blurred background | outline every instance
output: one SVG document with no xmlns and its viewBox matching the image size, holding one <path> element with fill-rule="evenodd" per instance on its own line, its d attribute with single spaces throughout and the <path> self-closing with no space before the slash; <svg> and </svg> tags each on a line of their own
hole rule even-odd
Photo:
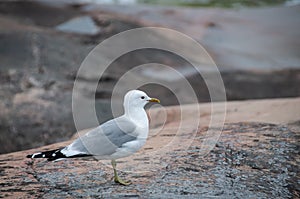
<svg viewBox="0 0 300 199">
<path fill-rule="evenodd" d="M 77 71 L 81 63 L 91 50 L 102 41 L 120 32 L 134 28 L 152 26 L 171 28 L 188 35 L 203 45 L 218 66 L 225 84 L 227 100 L 240 100 L 274 98 L 283 98 L 300 96 L 300 4 L 300 0 L 226 0 L 222 1 L 208 0 L 67 0 L 7 1 L 0 1 L 0 153 L 5 153 L 32 148 L 69 139 L 76 132 L 72 112 L 72 90 Z M 181 72 L 190 83 L 197 94 L 199 103 L 210 102 L 209 94 L 201 75 L 194 71 L 186 70 L 190 67 L 186 60 L 169 52 L 152 49 L 144 49 L 131 52 L 120 57 L 111 64 L 100 79 L 96 94 L 89 90 L 89 84 L 98 80 L 91 76 L 78 77 L 79 81 L 85 83 L 86 87 L 82 88 L 82 98 L 96 98 L 96 109 L 99 122 L 104 122 L 111 118 L 110 100 L 114 86 L 124 73 L 138 65 L 155 62 L 167 65 Z M 163 86 L 152 84 L 141 87 L 152 96 L 160 98 L 163 106 L 178 105 L 175 94 Z M 184 92 L 179 79 L 168 77 L 176 86 L 176 92 Z M 156 74 L 164 72 L 157 70 L 140 73 L 146 77 L 155 79 Z M 188 96 L 184 103 L 191 103 Z"/>
</svg>

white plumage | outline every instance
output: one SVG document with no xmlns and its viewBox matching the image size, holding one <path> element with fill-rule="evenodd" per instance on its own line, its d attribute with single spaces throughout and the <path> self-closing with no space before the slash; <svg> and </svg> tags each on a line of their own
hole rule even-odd
<svg viewBox="0 0 300 199">
<path fill-rule="evenodd" d="M 155 98 L 150 98 L 145 92 L 138 90 L 132 90 L 125 95 L 123 104 L 125 112 L 124 115 L 106 122 L 82 136 L 78 138 L 72 143 L 64 148 L 55 150 L 42 152 L 26 156 L 32 158 L 46 158 L 50 161 L 66 158 L 73 158 L 78 157 L 93 156 L 98 159 L 111 159 L 115 175 L 115 181 L 124 185 L 127 185 L 128 183 L 120 179 L 117 174 L 115 169 L 116 165 L 115 160 L 124 157 L 131 155 L 139 150 L 145 143 L 148 136 L 149 128 L 149 121 L 146 113 L 143 107 L 149 102 L 159 102 L 159 100 Z"/>
</svg>

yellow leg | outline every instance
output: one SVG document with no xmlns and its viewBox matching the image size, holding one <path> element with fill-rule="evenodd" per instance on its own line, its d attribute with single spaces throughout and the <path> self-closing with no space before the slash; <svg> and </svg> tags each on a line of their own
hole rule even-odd
<svg viewBox="0 0 300 199">
<path fill-rule="evenodd" d="M 122 180 L 118 175 L 117 173 L 116 166 L 116 161 L 114 160 L 112 160 L 111 163 L 114 170 L 114 180 L 117 184 L 118 183 L 122 185 L 126 185 L 124 186 L 129 185 L 131 184 L 131 182 Z"/>
</svg>

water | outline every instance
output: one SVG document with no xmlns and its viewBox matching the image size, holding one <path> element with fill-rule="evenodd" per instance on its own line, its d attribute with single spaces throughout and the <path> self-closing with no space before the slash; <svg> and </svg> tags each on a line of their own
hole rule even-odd
<svg viewBox="0 0 300 199">
<path fill-rule="evenodd" d="M 80 17 L 74 18 L 57 26 L 56 29 L 63 32 L 73 33 L 82 34 L 92 35 L 97 34 L 100 30 L 98 26 L 97 27 L 93 20 L 90 16 L 82 16 L 84 17 Z"/>
</svg>

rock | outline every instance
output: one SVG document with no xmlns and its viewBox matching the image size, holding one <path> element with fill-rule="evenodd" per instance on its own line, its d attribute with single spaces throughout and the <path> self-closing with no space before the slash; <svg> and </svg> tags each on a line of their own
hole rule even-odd
<svg viewBox="0 0 300 199">
<path fill-rule="evenodd" d="M 288 8 L 281 8 L 243 11 L 190 9 L 160 8 L 147 7 L 143 8 L 152 12 L 136 12 L 127 6 L 104 9 L 108 6 L 87 10 L 88 6 L 51 6 L 34 2 L 0 2 L 0 56 L 1 60 L 0 83 L 0 153 L 4 153 L 36 147 L 69 139 L 75 130 L 71 107 L 72 101 L 72 90 L 77 71 L 86 55 L 98 44 L 105 39 L 120 32 L 145 25 L 150 25 L 151 20 L 158 20 L 154 24 L 173 28 L 188 34 L 204 42 L 209 49 L 216 50 L 214 41 L 227 30 L 225 39 L 240 33 L 233 28 L 240 24 L 245 28 L 244 20 L 252 13 L 257 13 L 260 17 L 265 12 L 271 15 L 276 12 L 288 12 Z M 177 56 L 166 52 L 149 49 L 135 51 L 121 57 L 112 63 L 99 82 L 96 92 L 92 91 L 92 85 L 100 78 L 92 71 L 76 78 L 83 86 L 79 96 L 85 100 L 96 99 L 96 110 L 99 122 L 104 122 L 112 117 L 111 104 L 110 98 L 115 85 L 124 74 L 135 66 L 151 62 L 163 64 L 170 66 L 182 73 L 190 83 L 197 95 L 198 102 L 207 102 L 211 100 L 205 83 L 200 74 L 195 74 L 195 70 L 190 70 L 188 63 Z M 239 100 L 263 98 L 269 98 L 296 97 L 300 95 L 300 70 L 296 68 L 277 71 L 245 70 L 241 65 L 247 62 L 236 62 L 239 70 L 222 70 L 221 73 L 226 89 L 227 100 Z M 102 31 L 94 36 L 59 32 L 55 29 L 57 25 L 82 15 L 84 11 L 84 16 L 89 16 Z M 176 94 L 185 96 L 181 104 L 188 104 L 192 102 L 191 97 L 186 94 L 186 87 L 181 84 L 181 80 L 164 71 L 153 71 L 135 72 L 133 79 L 146 79 L 153 82 L 166 76 L 176 90 Z M 178 105 L 178 101 L 174 93 L 162 86 L 150 84 L 140 88 L 149 93 L 155 93 L 161 100 L 163 106 Z M 276 41 L 274 45 L 283 40 L 289 41 L 298 36 L 297 29 L 291 29 L 295 33 L 286 38 L 285 34 L 272 34 L 271 37 Z M 274 19 L 271 24 L 267 24 L 266 28 L 289 26 L 291 23 L 278 23 Z M 297 15 L 295 8 L 291 8 L 291 12 L 278 21 L 288 21 L 292 15 Z M 257 23 L 257 27 L 263 27 L 265 21 L 260 22 L 253 16 L 249 16 L 249 21 Z M 238 40 L 231 39 L 231 44 L 226 43 L 225 47 L 246 44 Z M 253 58 L 251 54 L 240 54 L 234 51 L 233 56 L 245 58 Z M 81 118 L 86 128 L 94 127 L 85 116 Z M 112 99 L 121 105 L 122 93 L 118 91 L 117 96 Z M 264 32 L 258 29 L 258 36 L 266 37 Z M 231 52 L 222 47 L 221 53 Z M 225 65 L 232 57 L 225 55 L 229 59 L 224 61 Z M 108 54 L 104 53 L 98 56 L 104 58 Z M 218 52 L 212 56 L 222 57 Z M 156 73 L 164 75 L 151 77 Z M 273 49 L 265 51 L 273 54 Z M 293 57 L 296 51 L 288 55 Z M 299 18 L 294 17 L 295 24 Z M 224 16 L 221 23 L 217 22 Z M 276 60 L 281 58 L 276 55 Z M 273 17 L 267 17 L 266 21 Z M 264 111 L 269 112 L 269 108 Z M 134 16 L 135 20 L 130 15 Z"/>
<path fill-rule="evenodd" d="M 293 27 L 298 24 L 299 7 L 250 9 L 237 11 L 227 10 L 175 8 L 137 8 L 104 6 L 91 11 L 82 5 L 78 7 L 50 7 L 32 2 L 0 3 L 0 56 L 1 60 L 0 81 L 0 153 L 32 148 L 66 140 L 75 132 L 71 109 L 71 100 L 72 88 L 76 72 L 81 62 L 91 49 L 106 38 L 122 31 L 144 25 L 156 25 L 173 28 L 188 34 L 204 44 L 220 66 L 228 97 L 231 100 L 244 99 L 299 96 L 299 60 L 297 43 L 299 36 L 299 29 Z M 145 147 L 136 155 L 119 161 L 118 167 L 122 176 L 132 180 L 133 184 L 127 187 L 116 185 L 112 180 L 112 170 L 107 161 L 93 162 L 79 159 L 58 162 L 34 161 L 24 158 L 27 154 L 38 151 L 59 148 L 70 142 L 59 143 L 35 149 L 0 155 L 0 178 L 1 184 L 0 197 L 12 198 L 80 198 L 118 198 L 122 197 L 159 198 L 195 198 L 210 197 L 233 198 L 300 198 L 299 181 L 299 142 L 300 122 L 299 97 L 289 99 L 240 101 L 227 103 L 226 123 L 222 134 L 213 150 L 204 157 L 202 152 L 203 141 L 212 136 L 206 132 L 211 114 L 211 104 L 200 104 L 201 115 L 195 115 L 196 105 L 184 105 L 180 107 L 188 113 L 183 119 L 186 125 L 177 135 L 174 131 L 178 129 L 181 113 L 178 106 L 150 109 L 151 129 L 149 138 Z M 110 68 L 100 82 L 105 84 L 105 89 L 98 88 L 96 94 L 96 109 L 101 114 L 100 122 L 111 118 L 109 98 L 113 87 L 122 75 L 134 66 L 152 61 L 180 68 L 186 63 L 174 55 L 147 49 L 120 58 Z M 101 29 L 101 33 L 93 36 L 74 35 L 57 32 L 53 27 L 82 14 L 81 7 L 93 18 Z M 193 86 L 198 95 L 199 101 L 210 101 L 205 84 L 192 72 L 181 69 Z M 174 105 L 178 102 L 167 89 L 156 86 L 145 86 L 145 90 L 150 93 L 155 92 L 165 105 Z M 85 84 L 81 97 L 91 99 L 90 85 L 97 77 L 87 75 L 78 79 Z M 176 78 L 170 78 L 177 87 L 178 94 L 184 92 L 185 88 L 180 87 Z M 201 126 L 193 128 L 188 127 L 200 116 Z M 216 103 L 217 113 L 222 116 L 222 103 Z M 180 144 L 167 144 L 178 139 Z M 278 34 L 283 30 L 289 30 L 282 34 Z M 280 68 L 285 70 L 273 71 Z"/>
<path fill-rule="evenodd" d="M 224 118 L 226 123 L 251 122 L 256 122 L 276 124 L 291 124 L 297 122 L 300 117 L 300 108 L 298 105 L 300 102 L 300 98 L 291 98 L 287 99 L 272 99 L 256 100 L 238 101 L 226 102 L 226 117 Z M 158 108 L 154 108 L 149 110 L 149 114 L 150 118 L 154 118 L 150 123 L 150 128 L 156 128 L 164 124 L 161 121 L 168 123 L 172 121 L 180 120 L 180 115 L 182 111 L 185 111 L 184 120 L 193 120 L 193 119 L 197 113 L 197 106 L 193 104 L 190 105 L 182 105 L 180 110 L 178 106 L 174 106 L 164 107 L 164 109 Z M 202 126 L 208 126 L 211 119 L 211 113 L 212 103 L 202 103 L 198 105 L 199 111 L 200 109 L 201 123 Z M 216 115 L 214 116 L 219 117 L 223 116 L 222 111 L 224 107 L 224 103 L 220 102 L 218 103 L 214 103 L 214 107 Z M 166 122 L 164 119 L 164 115 L 170 116 Z"/>
<path fill-rule="evenodd" d="M 53 27 L 63 22 L 76 16 L 80 15 L 80 10 L 65 6 L 56 7 L 50 6 L 43 4 L 43 0 L 39 3 L 36 1 L 8 1 L 0 3 L 0 11 L 1 15 L 13 17 L 18 19 L 18 21 L 24 24 L 35 25 L 40 26 Z"/>
<path fill-rule="evenodd" d="M 2 184 L 1 197 L 13 197 L 24 198 L 31 197 L 38 198 L 83 197 L 118 198 L 122 197 L 157 198 L 197 198 L 201 197 L 242 198 L 264 198 L 268 197 L 277 198 L 296 198 L 300 196 L 300 192 L 298 184 L 299 178 L 299 131 L 293 131 L 285 125 L 253 122 L 227 123 L 224 127 L 223 132 L 216 146 L 209 154 L 203 156 L 200 149 L 205 133 L 205 128 L 200 128 L 194 138 L 192 143 L 184 149 L 178 150 L 173 150 L 173 146 L 162 153 L 157 153 L 163 145 L 162 140 L 172 141 L 174 136 L 165 137 L 163 130 L 159 135 L 149 138 L 145 147 L 135 155 L 125 159 L 119 160 L 118 169 L 121 176 L 132 181 L 132 186 L 122 186 L 115 184 L 112 180 L 112 169 L 106 161 L 67 160 L 58 162 L 49 162 L 41 160 L 33 160 L 24 158 L 27 154 L 41 150 L 52 149 L 66 145 L 68 143 L 60 143 L 36 149 L 1 155 L 0 160 L 0 177 Z M 183 140 L 192 135 L 193 131 L 188 131 Z"/>
<path fill-rule="evenodd" d="M 300 165 L 299 148 L 300 125 L 298 108 L 299 98 L 292 99 L 261 100 L 234 102 L 227 103 L 227 110 L 226 123 L 215 147 L 207 155 L 203 155 L 201 150 L 207 135 L 207 126 L 210 120 L 210 104 L 198 104 L 201 111 L 201 126 L 195 129 L 187 128 L 195 119 L 196 105 L 175 106 L 164 109 L 159 108 L 151 109 L 149 113 L 151 120 L 151 129 L 149 138 L 145 146 L 135 155 L 118 161 L 118 168 L 121 176 L 131 180 L 133 184 L 126 187 L 115 184 L 112 180 L 112 169 L 107 161 L 85 161 L 81 159 L 73 159 L 56 162 L 26 159 L 26 155 L 34 152 L 59 148 L 67 145 L 70 141 L 55 144 L 35 149 L 0 155 L 0 177 L 2 184 L 1 197 L 35 198 L 84 197 L 99 197 L 110 198 L 129 197 L 152 198 L 193 198 L 217 196 L 223 198 L 250 198 L 279 197 L 295 198 L 299 197 L 300 191 L 298 186 Z M 184 117 L 184 133 L 173 134 L 181 120 L 180 114 L 183 110 L 189 117 Z M 180 138 L 181 145 L 164 145 L 172 143 L 176 138 Z M 216 106 L 218 114 L 223 108 L 220 102 Z M 167 115 L 166 122 L 161 122 L 162 112 Z M 41 91 L 31 91 L 36 97 Z"/>
<path fill-rule="evenodd" d="M 142 26 L 165 27 L 179 31 L 192 37 L 205 47 L 221 71 L 226 70 L 251 70 L 280 70 L 290 68 L 299 69 L 299 46 L 297 43 L 300 33 L 299 29 L 294 28 L 295 24 L 299 24 L 300 6 L 283 7 L 285 6 L 257 8 L 251 9 L 247 8 L 234 10 L 233 9 L 207 8 L 198 8 L 166 7 L 139 5 L 133 6 L 127 5 L 86 5 L 82 10 L 93 12 L 94 15 L 108 13 L 133 22 Z M 281 30 L 288 30 L 285 34 L 281 34 Z"/>
</svg>

